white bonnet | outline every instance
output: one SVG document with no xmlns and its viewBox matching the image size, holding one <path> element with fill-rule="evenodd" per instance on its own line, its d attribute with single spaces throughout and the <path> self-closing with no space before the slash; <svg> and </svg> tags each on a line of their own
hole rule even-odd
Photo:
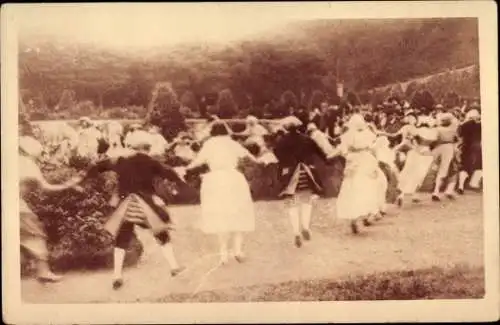
<svg viewBox="0 0 500 325">
<path fill-rule="evenodd" d="M 347 123 L 347 125 L 348 129 L 353 130 L 362 130 L 367 128 L 368 126 L 362 114 L 353 114 Z"/>
</svg>

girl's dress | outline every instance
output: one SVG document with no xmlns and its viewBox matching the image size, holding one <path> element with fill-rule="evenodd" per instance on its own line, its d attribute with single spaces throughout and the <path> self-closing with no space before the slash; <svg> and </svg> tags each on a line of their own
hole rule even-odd
<svg viewBox="0 0 500 325">
<path fill-rule="evenodd" d="M 434 160 L 430 146 L 437 140 L 438 135 L 435 129 L 424 127 L 419 127 L 416 132 L 415 143 L 414 147 L 408 153 L 406 161 L 399 177 L 399 188 L 403 194 L 414 194 L 422 184 Z"/>
<path fill-rule="evenodd" d="M 197 167 L 204 164 L 208 165 L 210 171 L 202 176 L 201 195 L 201 212 L 200 228 L 205 233 L 211 234 L 233 232 L 250 232 L 255 230 L 255 224 L 254 207 L 248 182 L 243 174 L 237 169 L 240 159 L 251 155 L 246 149 L 228 136 L 215 136 L 206 141 L 190 167 Z"/>
<path fill-rule="evenodd" d="M 343 136 L 340 149 L 344 154 L 346 161 L 346 165 L 344 171 L 344 176 L 337 202 L 337 217 L 341 219 L 354 220 L 360 217 L 364 217 L 377 214 L 383 209 L 382 196 L 385 205 L 385 195 L 387 188 L 387 180 L 379 166 L 378 161 L 372 149 L 377 136 L 368 128 L 360 131 L 354 130 L 347 131 Z"/>
<path fill-rule="evenodd" d="M 21 247 L 25 249 L 39 260 L 48 260 L 48 252 L 46 244 L 46 240 L 47 236 L 43 225 L 36 214 L 31 209 L 23 198 L 24 194 L 30 189 L 30 182 L 40 179 L 42 174 L 35 162 L 31 159 L 24 156 L 19 156 L 20 186 L 21 191 L 20 196 L 20 235 Z"/>
</svg>

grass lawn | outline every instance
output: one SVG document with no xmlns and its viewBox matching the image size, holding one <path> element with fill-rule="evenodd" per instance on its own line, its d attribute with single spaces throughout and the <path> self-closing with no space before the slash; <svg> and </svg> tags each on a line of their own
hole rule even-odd
<svg viewBox="0 0 500 325">
<path fill-rule="evenodd" d="M 363 276 L 349 277 L 340 280 L 320 279 L 304 281 L 291 281 L 275 284 L 233 288 L 225 290 L 209 291 L 200 292 L 193 296 L 185 294 L 170 295 L 156 300 L 156 302 L 251 302 L 274 301 L 341 301 L 364 300 L 404 300 L 427 299 L 467 299 L 482 298 L 484 294 L 484 269 L 479 267 L 473 268 L 462 265 L 447 269 L 436 267 L 422 270 L 372 273 Z"/>
</svg>

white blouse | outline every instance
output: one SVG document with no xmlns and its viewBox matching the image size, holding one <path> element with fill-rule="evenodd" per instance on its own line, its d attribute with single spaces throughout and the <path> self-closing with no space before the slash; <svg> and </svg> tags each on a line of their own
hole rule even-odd
<svg viewBox="0 0 500 325">
<path fill-rule="evenodd" d="M 208 139 L 204 144 L 196 157 L 189 167 L 191 168 L 207 164 L 211 171 L 236 169 L 239 161 L 242 158 L 251 156 L 250 152 L 237 142 L 232 139 L 228 136 L 217 136 Z"/>
</svg>

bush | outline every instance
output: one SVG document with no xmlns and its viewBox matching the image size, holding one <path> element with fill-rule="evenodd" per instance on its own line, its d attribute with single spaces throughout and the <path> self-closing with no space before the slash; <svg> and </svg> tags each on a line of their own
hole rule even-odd
<svg viewBox="0 0 500 325">
<path fill-rule="evenodd" d="M 163 82 L 157 84 L 153 92 L 151 101 L 149 105 L 149 109 L 147 121 L 153 125 L 160 127 L 162 134 L 167 141 L 171 141 L 176 137 L 179 132 L 188 130 L 185 120 L 180 111 L 180 103 L 177 96 L 170 83 Z"/>
<path fill-rule="evenodd" d="M 83 194 L 70 189 L 53 193 L 45 192 L 34 186 L 32 191 L 27 195 L 25 199 L 44 225 L 48 235 L 50 256 L 51 263 L 56 270 L 107 268 L 112 265 L 112 256 L 113 245 L 111 236 L 103 229 L 103 225 L 112 209 L 108 203 L 111 191 L 117 182 L 111 174 L 103 174 L 101 177 L 87 181 L 83 185 L 85 190 Z M 70 178 L 76 172 L 70 168 L 61 168 L 47 172 L 51 168 L 45 168 L 47 179 L 54 183 L 60 183 Z M 142 253 L 142 246 L 136 238 L 128 251 L 126 257 L 126 265 L 136 264 Z M 32 261 L 26 255 L 23 259 L 22 269 L 24 274 L 28 274 L 32 268 Z"/>
</svg>

